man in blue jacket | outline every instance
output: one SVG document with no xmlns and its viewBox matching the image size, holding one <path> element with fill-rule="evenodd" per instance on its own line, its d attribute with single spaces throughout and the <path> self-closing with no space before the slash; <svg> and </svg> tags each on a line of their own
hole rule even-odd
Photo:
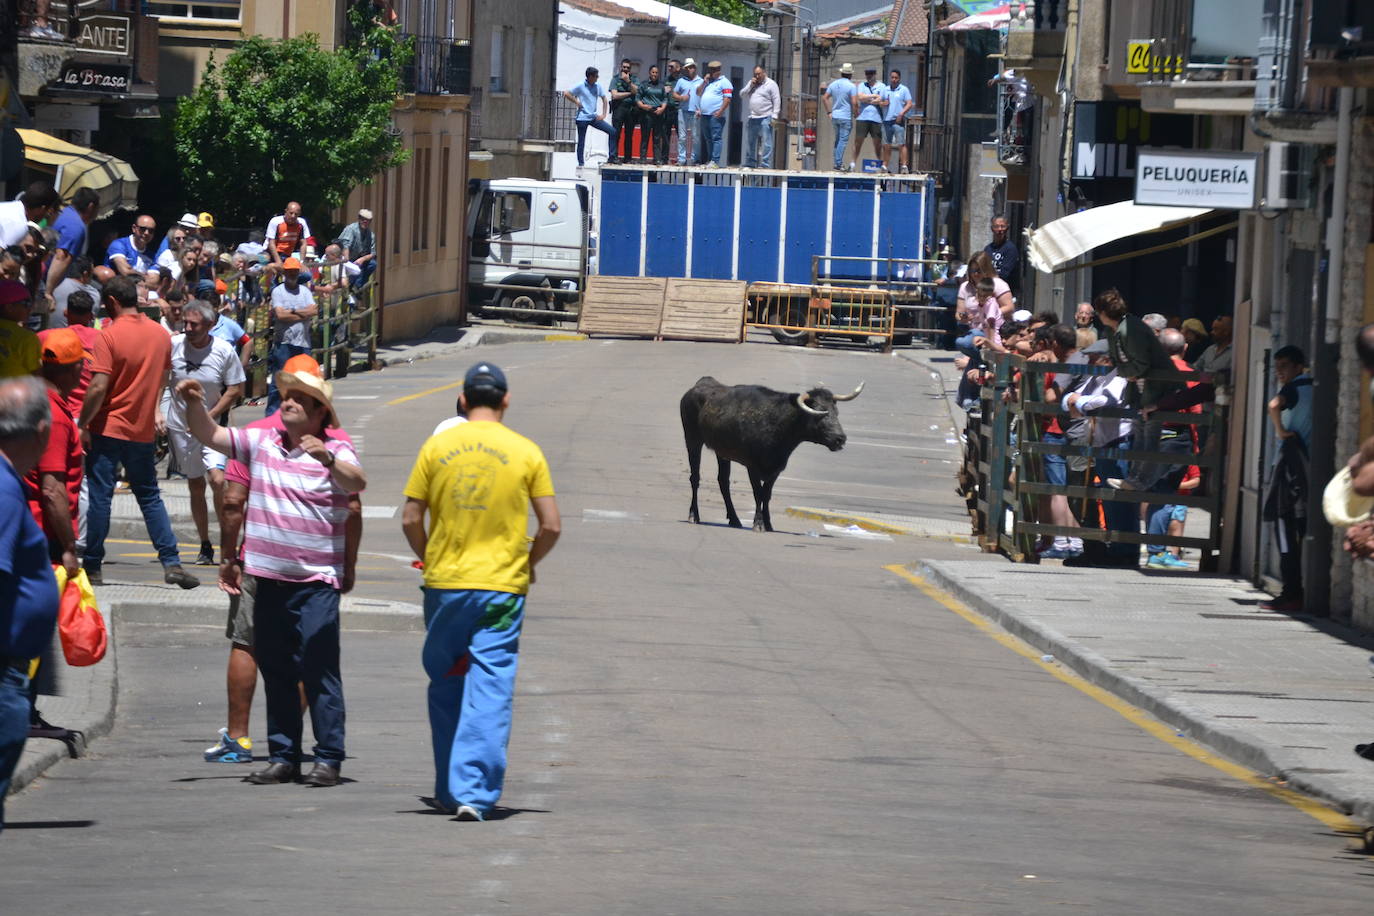
<svg viewBox="0 0 1374 916">
<path fill-rule="evenodd" d="M 0 832 L 4 828 L 3 804 L 29 732 L 31 707 L 29 693 L 30 663 L 50 644 L 57 617 L 58 595 L 46 538 L 29 510 L 21 479 L 37 462 L 45 448 L 52 424 L 46 384 L 33 375 L 0 380 Z"/>
</svg>

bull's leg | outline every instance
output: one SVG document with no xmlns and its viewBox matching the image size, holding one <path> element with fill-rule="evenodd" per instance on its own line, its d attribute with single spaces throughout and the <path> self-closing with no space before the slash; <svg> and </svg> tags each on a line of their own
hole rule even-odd
<svg viewBox="0 0 1374 916">
<path fill-rule="evenodd" d="M 688 437 L 686 443 L 689 466 L 689 480 L 691 491 L 691 500 L 689 508 L 689 522 L 700 524 L 698 501 L 698 491 L 700 480 L 700 465 L 702 442 Z"/>
<path fill-rule="evenodd" d="M 730 527 L 741 528 L 742 524 L 736 513 L 731 499 L 729 486 L 730 468 L 729 460 L 718 457 L 718 482 L 727 513 L 727 522 Z"/>
<path fill-rule="evenodd" d="M 755 506 L 752 530 L 757 531 L 768 531 L 772 529 L 768 527 L 766 503 L 764 495 L 765 491 L 763 479 L 754 471 L 750 468 L 749 475 Z"/>
<path fill-rule="evenodd" d="M 771 512 L 770 508 L 772 491 L 778 475 L 775 475 L 761 479 L 761 488 L 760 511 L 763 522 L 763 530 L 770 533 L 774 530 L 771 524 Z M 758 529 L 758 521 L 756 517 L 755 528 Z"/>
</svg>

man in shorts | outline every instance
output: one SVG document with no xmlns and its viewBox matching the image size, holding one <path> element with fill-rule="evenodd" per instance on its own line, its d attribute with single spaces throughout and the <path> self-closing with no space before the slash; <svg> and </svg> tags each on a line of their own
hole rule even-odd
<svg viewBox="0 0 1374 916">
<path fill-rule="evenodd" d="M 871 67 L 865 69 L 865 81 L 857 86 L 854 97 L 857 112 L 854 123 L 855 143 L 850 171 L 861 171 L 863 146 L 866 139 L 871 139 L 875 158 L 882 162 L 879 168 L 884 172 L 888 171 L 882 156 L 882 128 L 884 112 L 888 103 L 887 86 L 877 79 L 877 69 Z"/>
<path fill-rule="evenodd" d="M 168 439 L 177 465 L 187 479 L 192 517 L 201 543 L 196 565 L 214 565 L 214 551 L 209 535 L 205 489 L 208 476 L 217 517 L 222 510 L 225 457 L 195 439 L 188 430 L 184 402 L 172 393 L 177 383 L 189 378 L 199 381 L 205 393 L 206 407 L 212 419 L 219 423 L 243 394 L 245 378 L 242 362 L 232 346 L 222 339 L 210 335 L 217 318 L 211 306 L 200 300 L 191 300 L 181 308 L 184 332 L 173 335 L 171 383 L 164 392 L 162 409 L 166 419 Z"/>
<path fill-rule="evenodd" d="M 225 636 L 231 641 L 226 678 L 228 710 L 226 727 L 220 729 L 217 743 L 203 753 L 208 762 L 251 763 L 253 759 L 249 725 L 258 672 L 256 660 L 253 621 L 256 580 L 242 571 L 241 542 L 245 508 L 251 483 L 248 469 L 242 462 L 228 461 L 224 471 L 224 496 L 220 514 L 221 552 L 219 587 L 230 596 Z M 346 594 L 353 587 L 357 557 L 362 531 L 362 508 L 359 494 L 350 494 L 345 532 L 345 561 L 341 592 Z M 287 373 L 321 375 L 319 364 L 310 355 L 298 355 L 288 360 L 282 370 Z M 278 412 L 249 424 L 247 428 L 281 428 L 282 422 Z M 341 427 L 328 427 L 327 437 L 352 445 L 351 439 Z M 307 708 L 302 692 L 302 709 Z"/>
</svg>

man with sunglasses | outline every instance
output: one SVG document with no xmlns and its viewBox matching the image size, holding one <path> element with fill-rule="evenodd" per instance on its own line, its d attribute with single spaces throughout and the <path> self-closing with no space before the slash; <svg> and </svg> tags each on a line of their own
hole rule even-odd
<svg viewBox="0 0 1374 916">
<path fill-rule="evenodd" d="M 636 156 L 633 130 L 640 122 L 636 101 L 639 90 L 638 84 L 632 76 L 632 65 L 630 59 L 623 59 L 620 64 L 617 77 L 611 81 L 609 89 L 610 96 L 611 122 L 618 138 L 623 141 L 625 152 L 621 159 L 628 160 Z M 619 149 L 612 149 L 612 156 L 619 156 Z"/>
<path fill-rule="evenodd" d="M 121 275 L 130 276 L 136 279 L 145 275 L 155 264 L 149 250 L 155 228 L 155 222 L 151 216 L 144 214 L 137 218 L 128 237 L 117 239 L 108 246 L 106 265 Z"/>
</svg>

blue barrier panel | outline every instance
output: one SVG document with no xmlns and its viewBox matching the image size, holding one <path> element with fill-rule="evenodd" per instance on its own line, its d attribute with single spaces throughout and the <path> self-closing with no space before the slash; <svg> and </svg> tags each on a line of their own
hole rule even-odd
<svg viewBox="0 0 1374 916">
<path fill-rule="evenodd" d="M 601 214 L 598 259 L 600 274 L 614 276 L 639 276 L 640 247 L 643 242 L 641 228 L 641 189 L 639 173 L 608 170 L 601 174 Z"/>
<path fill-rule="evenodd" d="M 875 181 L 868 179 L 848 179 L 838 178 L 835 182 L 831 254 L 869 258 L 872 254 Z M 835 262 L 830 265 L 830 274 L 835 277 L 869 277 L 871 273 L 870 265 L 856 262 Z"/>
<path fill-rule="evenodd" d="M 732 279 L 734 211 L 734 186 L 698 184 L 695 188 L 692 235 L 693 247 L 691 277 L 703 279 Z"/>
<path fill-rule="evenodd" d="M 778 279 L 778 260 L 781 226 L 781 190 L 776 187 L 746 187 L 741 188 L 738 278 L 748 281 L 772 281 Z"/>
<path fill-rule="evenodd" d="M 784 273 L 783 282 L 805 284 L 811 283 L 812 255 L 825 253 L 827 198 L 830 179 L 826 177 L 790 177 L 786 178 L 788 189 Z"/>
<path fill-rule="evenodd" d="M 646 252 L 645 271 L 648 276 L 661 277 L 685 277 L 687 240 L 687 205 L 690 186 L 682 183 L 667 184 L 651 181 L 648 188 L 650 218 L 647 222 L 645 243 L 648 247 Z"/>
<path fill-rule="evenodd" d="M 880 202 L 877 255 L 881 258 L 919 259 L 923 256 L 920 250 L 921 232 L 922 203 L 924 196 L 923 189 L 919 190 L 890 191 L 882 193 Z M 880 277 L 887 271 L 887 264 L 879 264 Z"/>
</svg>

